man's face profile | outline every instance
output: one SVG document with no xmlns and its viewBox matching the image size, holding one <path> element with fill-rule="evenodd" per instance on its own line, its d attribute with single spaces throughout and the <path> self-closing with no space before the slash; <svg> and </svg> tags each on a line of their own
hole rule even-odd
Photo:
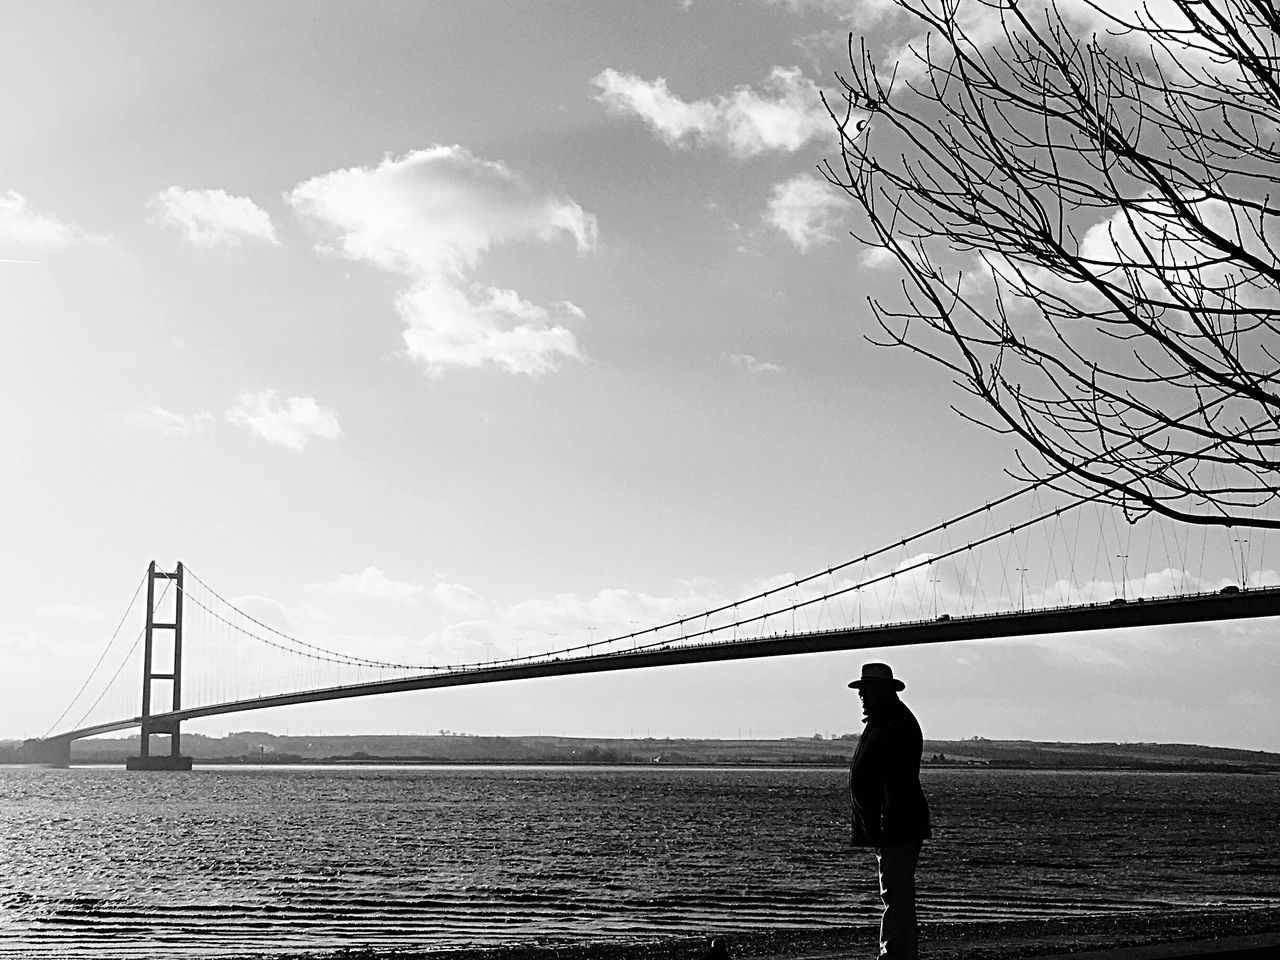
<svg viewBox="0 0 1280 960">
<path fill-rule="evenodd" d="M 857 690 L 862 706 L 862 710 L 864 717 L 891 698 L 892 691 L 889 686 L 876 683 L 865 683 Z"/>
</svg>

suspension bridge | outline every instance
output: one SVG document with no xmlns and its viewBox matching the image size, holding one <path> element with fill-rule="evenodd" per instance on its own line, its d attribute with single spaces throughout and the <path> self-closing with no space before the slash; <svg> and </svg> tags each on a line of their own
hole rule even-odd
<svg viewBox="0 0 1280 960">
<path fill-rule="evenodd" d="M 128 762 L 131 769 L 189 770 L 192 762 L 181 753 L 181 724 L 186 720 L 295 704 L 473 684 L 685 664 L 934 643 L 1280 616 L 1280 576 L 1266 565 L 1267 529 L 1182 525 L 1154 515 L 1135 517 L 1097 498 L 1069 498 L 1042 481 L 884 546 L 803 576 L 783 578 L 746 595 L 638 629 L 616 629 L 594 640 L 598 625 L 583 625 L 579 635 L 521 655 L 516 626 L 480 660 L 402 662 L 374 658 L 286 633 L 238 608 L 182 563 L 163 571 L 152 561 L 117 627 L 79 690 L 43 737 L 26 742 L 27 754 L 36 761 L 67 766 L 74 740 L 140 727 L 140 753 Z"/>
</svg>

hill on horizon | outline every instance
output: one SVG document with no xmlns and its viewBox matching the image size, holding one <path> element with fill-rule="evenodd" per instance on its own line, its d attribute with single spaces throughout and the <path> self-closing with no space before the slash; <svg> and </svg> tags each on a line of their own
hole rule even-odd
<svg viewBox="0 0 1280 960">
<path fill-rule="evenodd" d="M 603 738 L 556 736 L 483 736 L 446 732 L 429 735 L 368 735 L 292 736 L 245 730 L 221 738 L 186 732 L 182 739 L 182 752 L 201 762 L 254 763 L 381 762 L 424 763 L 558 763 L 740 765 L 806 765 L 839 766 L 847 764 L 857 741 L 856 734 L 829 739 L 820 736 L 765 740 L 692 738 Z M 1085 769 L 1280 772 L 1280 753 L 1190 744 L 1044 742 L 974 738 L 963 740 L 925 740 L 923 755 L 924 766 L 1014 769 Z M 73 745 L 72 763 L 120 763 L 138 753 L 138 736 L 76 741 Z M 20 741 L 0 741 L 0 763 L 21 762 Z"/>
</svg>

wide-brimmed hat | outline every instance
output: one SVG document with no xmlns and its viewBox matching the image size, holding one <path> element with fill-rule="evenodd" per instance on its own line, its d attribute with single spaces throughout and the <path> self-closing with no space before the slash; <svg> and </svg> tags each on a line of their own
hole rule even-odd
<svg viewBox="0 0 1280 960">
<path fill-rule="evenodd" d="M 905 684 L 901 681 L 894 678 L 891 667 L 884 663 L 873 663 L 865 663 L 862 667 L 862 673 L 860 678 L 847 684 L 850 688 L 859 689 L 866 685 L 875 686 L 887 684 L 897 691 L 905 690 Z"/>
</svg>

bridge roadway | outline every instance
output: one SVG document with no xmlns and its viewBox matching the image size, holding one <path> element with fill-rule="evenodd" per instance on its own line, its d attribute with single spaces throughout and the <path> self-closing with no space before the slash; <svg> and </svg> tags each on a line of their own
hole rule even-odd
<svg viewBox="0 0 1280 960">
<path fill-rule="evenodd" d="M 638 650 L 577 657 L 509 661 L 462 669 L 444 667 L 427 674 L 397 679 L 373 681 L 269 696 L 153 714 L 149 722 L 159 727 L 197 718 L 296 704 L 444 687 L 672 665 L 947 642 L 1280 616 L 1280 586 L 1229 592 L 1069 606 L 1008 613 L 947 617 L 931 620 L 773 636 L 765 638 L 661 646 Z M 142 725 L 141 716 L 89 726 L 42 738 L 45 743 L 74 740 Z"/>
</svg>

